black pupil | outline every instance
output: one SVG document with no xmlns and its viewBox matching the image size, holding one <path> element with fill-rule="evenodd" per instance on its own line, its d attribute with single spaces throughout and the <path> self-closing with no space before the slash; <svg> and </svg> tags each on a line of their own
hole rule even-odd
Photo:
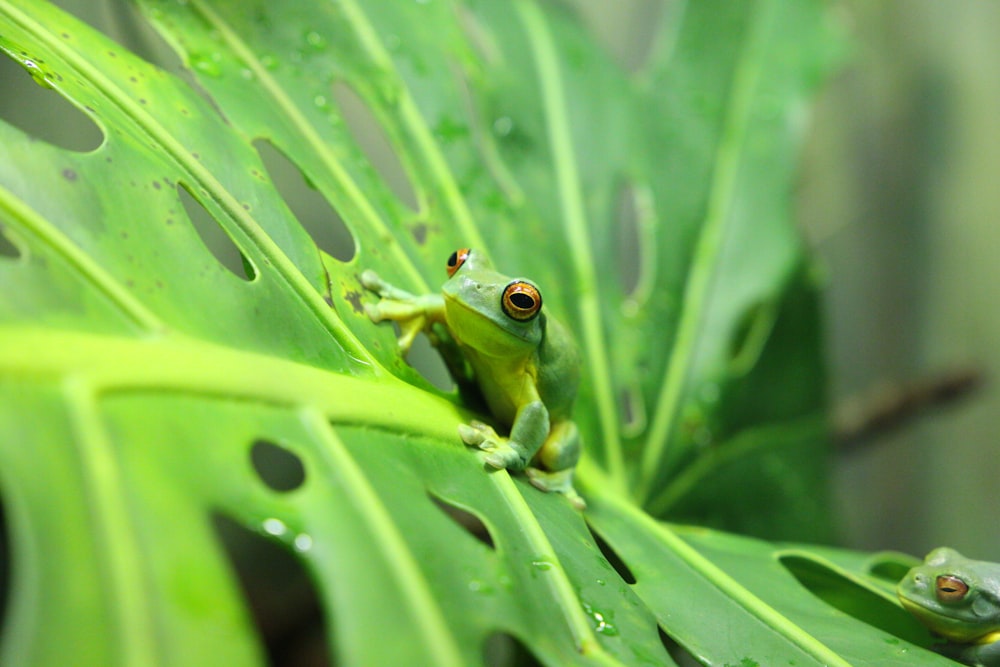
<svg viewBox="0 0 1000 667">
<path fill-rule="evenodd" d="M 458 251 L 454 251 L 450 256 L 446 264 L 450 267 L 455 267 L 458 261 Z"/>
<path fill-rule="evenodd" d="M 522 292 L 518 292 L 510 295 L 510 302 L 516 307 L 523 310 L 529 310 L 534 307 L 535 303 L 534 299 L 530 296 Z"/>
</svg>

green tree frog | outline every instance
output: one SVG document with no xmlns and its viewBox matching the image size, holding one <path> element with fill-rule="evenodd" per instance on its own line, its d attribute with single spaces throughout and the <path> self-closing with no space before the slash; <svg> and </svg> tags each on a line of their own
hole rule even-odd
<svg viewBox="0 0 1000 667">
<path fill-rule="evenodd" d="M 1000 564 L 967 559 L 953 549 L 942 547 L 929 552 L 923 564 L 912 568 L 897 586 L 897 593 L 903 606 L 934 633 L 947 639 L 948 643 L 936 648 L 943 654 L 972 666 L 989 667 L 1000 667 Z"/>
<path fill-rule="evenodd" d="M 414 295 L 390 285 L 369 269 L 361 275 L 361 284 L 381 297 L 377 303 L 364 305 L 367 315 L 375 322 L 390 320 L 400 323 L 399 345 L 405 354 L 417 333 L 425 330 L 432 341 L 442 346 L 432 327 L 442 324 L 467 365 L 497 426 L 508 434 L 502 437 L 491 426 L 477 420 L 457 427 L 462 442 L 481 450 L 484 462 L 493 469 L 524 470 L 533 485 L 543 490 L 564 493 L 578 509 L 585 505 L 572 486 L 573 471 L 580 454 L 580 437 L 571 413 L 579 381 L 579 355 L 569 332 L 543 309 L 542 295 L 535 284 L 524 278 L 513 278 L 495 271 L 485 255 L 470 249 L 458 249 L 447 259 L 447 277 L 440 294 Z"/>
</svg>

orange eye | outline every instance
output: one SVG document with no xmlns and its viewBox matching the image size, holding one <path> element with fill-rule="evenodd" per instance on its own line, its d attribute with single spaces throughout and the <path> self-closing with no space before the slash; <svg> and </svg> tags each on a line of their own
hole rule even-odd
<svg viewBox="0 0 1000 667">
<path fill-rule="evenodd" d="M 936 595 L 939 601 L 944 602 L 955 602 L 963 599 L 968 592 L 969 588 L 967 584 L 959 578 L 953 575 L 941 575 L 936 578 Z"/>
<path fill-rule="evenodd" d="M 523 281 L 513 281 L 505 287 L 502 296 L 501 305 L 505 314 L 515 320 L 523 322 L 529 321 L 539 313 L 542 305 L 542 298 L 540 293 L 534 285 Z"/>
<path fill-rule="evenodd" d="M 464 263 L 468 257 L 471 249 L 465 248 L 461 248 L 452 253 L 448 259 L 446 268 L 449 277 L 452 277 Z"/>
</svg>

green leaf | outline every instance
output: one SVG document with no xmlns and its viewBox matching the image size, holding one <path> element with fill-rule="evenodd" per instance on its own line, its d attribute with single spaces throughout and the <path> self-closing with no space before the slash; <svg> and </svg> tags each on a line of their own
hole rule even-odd
<svg viewBox="0 0 1000 667">
<path fill-rule="evenodd" d="M 6 665 L 263 665 L 266 653 L 218 526 L 232 521 L 278 544 L 307 569 L 322 609 L 326 641 L 338 665 L 499 665 L 526 652 L 545 664 L 660 665 L 686 650 L 709 664 L 891 664 L 907 651 L 913 664 L 941 664 L 896 636 L 926 646 L 930 639 L 897 610 L 884 578 L 859 555 L 811 547 L 787 547 L 659 522 L 662 516 L 779 539 L 826 540 L 824 407 L 814 279 L 787 209 L 804 103 L 838 52 L 826 7 L 815 0 L 670 3 L 661 13 L 655 45 L 643 70 L 625 74 L 595 44 L 571 9 L 555 3 L 422 0 L 395 3 L 138 0 L 145 18 L 182 61 L 179 67 L 156 40 L 142 50 L 161 55 L 156 66 L 52 5 L 36 0 L 0 0 L 0 50 L 97 124 L 105 140 L 89 153 L 54 147 L 3 121 L 0 132 L 0 486 L 7 523 L 11 573 L 0 662 Z M 436 388 L 400 356 L 392 329 L 368 320 L 358 274 L 369 268 L 415 293 L 435 290 L 453 248 L 480 247 L 507 273 L 532 276 L 545 291 L 546 308 L 570 324 L 582 348 L 584 379 L 575 415 L 586 445 L 578 479 L 591 507 L 584 515 L 506 472 L 487 473 L 457 437 L 457 425 L 477 415 L 457 392 Z M 272 156 L 280 153 L 334 211 L 315 221 L 285 197 Z M 285 489 L 253 458 L 261 446 L 277 452 L 305 475 Z M 887 606 L 897 620 L 870 628 Z"/>
</svg>

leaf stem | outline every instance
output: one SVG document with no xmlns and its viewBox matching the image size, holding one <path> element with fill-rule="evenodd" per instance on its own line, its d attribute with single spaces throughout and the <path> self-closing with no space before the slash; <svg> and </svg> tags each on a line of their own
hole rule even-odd
<svg viewBox="0 0 1000 667">
<path fill-rule="evenodd" d="M 373 538 L 378 545 L 400 590 L 412 621 L 419 628 L 425 654 L 433 659 L 433 665 L 461 667 L 465 662 L 425 576 L 399 530 L 391 514 L 365 477 L 363 472 L 329 423 L 327 415 L 313 406 L 300 410 L 302 420 L 321 445 L 319 449 L 327 459 L 329 470 L 336 472 L 346 494 L 355 501 L 354 508 L 364 516 Z"/>
<path fill-rule="evenodd" d="M 763 0 L 755 5 L 754 20 L 742 49 L 729 97 L 730 101 L 715 159 L 705 216 L 688 275 L 675 342 L 671 350 L 648 438 L 643 453 L 636 495 L 640 499 L 647 499 L 664 467 L 663 458 L 674 430 L 680 402 L 695 359 L 699 331 L 715 275 L 714 269 L 723 244 L 727 222 L 731 214 L 740 162 L 740 149 L 746 139 L 750 122 L 750 110 L 761 70 L 760 52 L 766 45 L 765 28 L 769 23 L 773 8 L 771 0 Z"/>
<path fill-rule="evenodd" d="M 4 212 L 9 221 L 16 221 L 20 227 L 32 234 L 69 264 L 75 267 L 80 274 L 100 291 L 137 325 L 148 331 L 160 331 L 164 329 L 162 321 L 129 291 L 86 254 L 81 252 L 65 235 L 7 189 L 0 186 L 0 211 Z"/>
<path fill-rule="evenodd" d="M 618 490 L 624 490 L 626 483 L 622 447 L 619 435 L 618 416 L 600 311 L 594 258 L 591 252 L 580 182 L 570 129 L 571 123 L 564 96 L 557 54 L 546 22 L 538 3 L 519 1 L 515 6 L 525 27 L 535 56 L 545 114 L 567 239 L 571 250 L 575 270 L 576 292 L 579 299 L 585 347 L 600 420 L 605 462 L 612 482 Z"/>
</svg>

